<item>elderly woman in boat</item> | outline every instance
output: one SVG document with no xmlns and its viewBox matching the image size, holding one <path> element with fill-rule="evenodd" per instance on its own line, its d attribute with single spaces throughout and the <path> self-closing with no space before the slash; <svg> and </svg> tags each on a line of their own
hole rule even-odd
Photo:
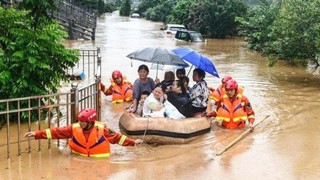
<svg viewBox="0 0 320 180">
<path fill-rule="evenodd" d="M 154 90 L 152 92 L 145 100 L 143 106 L 143 116 L 160 117 L 164 117 L 165 107 L 164 108 L 165 95 L 161 86 L 161 84 L 158 84 Z"/>
</svg>

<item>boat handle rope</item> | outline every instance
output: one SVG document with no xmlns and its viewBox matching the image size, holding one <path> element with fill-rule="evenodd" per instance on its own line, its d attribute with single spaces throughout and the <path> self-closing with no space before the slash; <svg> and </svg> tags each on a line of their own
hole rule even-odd
<svg viewBox="0 0 320 180">
<path fill-rule="evenodd" d="M 149 124 L 149 120 L 150 116 L 149 115 L 145 117 L 147 117 L 147 126 L 144 132 L 142 139 L 144 141 L 145 136 L 148 129 Z"/>
</svg>

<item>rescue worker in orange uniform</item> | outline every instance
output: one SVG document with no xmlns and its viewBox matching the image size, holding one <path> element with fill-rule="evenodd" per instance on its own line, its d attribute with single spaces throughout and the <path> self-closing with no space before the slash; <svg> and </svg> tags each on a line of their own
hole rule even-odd
<svg viewBox="0 0 320 180">
<path fill-rule="evenodd" d="M 132 101 L 133 89 L 133 88 L 132 84 L 123 77 L 121 72 L 119 70 L 115 70 L 112 74 L 112 79 L 110 80 L 111 84 L 107 90 L 105 87 L 106 86 L 101 83 L 101 90 L 106 96 L 111 95 L 112 95 L 112 103 L 120 103 L 125 101 L 127 102 Z"/>
<path fill-rule="evenodd" d="M 110 143 L 114 144 L 118 144 L 124 146 L 133 146 L 142 143 L 143 141 L 139 139 L 134 140 L 123 135 L 115 132 L 102 123 L 97 121 L 96 122 L 97 117 L 96 110 L 88 108 L 82 110 L 78 115 L 79 122 L 73 124 L 68 126 L 60 127 L 55 127 L 48 129 L 43 130 L 39 130 L 32 132 L 25 133 L 25 137 L 33 137 L 36 139 L 66 139 L 70 138 L 68 143 L 72 152 L 83 156 L 94 157 L 110 157 Z"/>
<path fill-rule="evenodd" d="M 232 79 L 231 79 L 226 82 L 225 86 L 226 94 L 222 96 L 218 102 L 217 101 L 217 106 L 216 111 L 214 111 L 208 116 L 215 117 L 216 117 L 217 122 L 224 127 L 228 129 L 242 128 L 244 127 L 246 122 L 248 121 L 250 127 L 253 127 L 253 124 L 255 120 L 255 114 L 253 109 L 252 108 L 251 104 L 246 96 L 243 95 L 238 89 L 238 85 L 236 81 Z"/>
<path fill-rule="evenodd" d="M 208 107 L 206 112 L 208 113 L 206 114 L 210 114 L 212 110 L 211 100 L 213 100 L 216 106 L 218 104 L 216 104 L 220 99 L 222 97 L 226 94 L 225 85 L 227 81 L 232 79 L 232 76 L 228 75 L 227 75 L 221 80 L 221 84 L 217 89 L 209 88 L 209 89 L 211 92 L 209 96 Z M 242 86 L 238 87 L 238 93 L 241 94 L 243 93 L 244 89 L 245 88 L 241 87 Z"/>
<path fill-rule="evenodd" d="M 220 98 L 226 93 L 225 90 L 225 85 L 228 80 L 232 79 L 233 78 L 229 75 L 227 75 L 223 78 L 222 79 L 221 83 L 222 83 L 216 90 L 212 89 L 209 89 L 212 91 L 209 97 L 209 98 L 214 100 L 215 102 L 219 101 Z"/>
</svg>

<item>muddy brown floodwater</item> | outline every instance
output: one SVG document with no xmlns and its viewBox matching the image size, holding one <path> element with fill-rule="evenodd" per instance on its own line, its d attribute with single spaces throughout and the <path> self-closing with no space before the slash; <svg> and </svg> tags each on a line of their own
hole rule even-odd
<svg viewBox="0 0 320 180">
<path fill-rule="evenodd" d="M 16 144 L 12 145 L 11 159 L 6 159 L 6 148 L 5 127 L 1 131 L 0 136 L 1 160 L 0 179 L 164 179 L 320 179 L 320 173 L 320 127 L 319 123 L 320 109 L 320 79 L 318 74 L 313 74 L 308 70 L 297 68 L 280 62 L 273 68 L 267 68 L 267 59 L 258 53 L 245 48 L 245 42 L 241 39 L 230 39 L 224 40 L 208 39 L 202 43 L 195 43 L 176 41 L 172 37 L 168 37 L 159 30 L 162 24 L 139 19 L 120 17 L 116 13 L 99 18 L 98 23 L 96 41 L 67 41 L 68 45 L 76 48 L 93 49 L 100 45 L 102 54 L 102 81 L 107 84 L 113 70 L 120 69 L 132 83 L 137 77 L 137 69 L 141 62 L 130 60 L 125 56 L 135 50 L 146 47 L 159 47 L 172 48 L 188 46 L 206 55 L 213 60 L 221 77 L 227 74 L 232 75 L 245 89 L 244 93 L 250 100 L 256 113 L 256 121 L 258 122 L 266 116 L 271 115 L 250 134 L 220 156 L 214 155 L 239 136 L 244 130 L 225 130 L 213 126 L 211 132 L 204 135 L 189 144 L 177 145 L 123 147 L 112 144 L 112 156 L 108 159 L 97 159 L 85 158 L 72 155 L 65 155 L 64 150 L 60 150 L 54 146 L 48 151 L 46 139 L 41 141 L 42 152 L 37 152 L 37 141 L 33 141 L 31 154 L 27 154 L 27 141 L 22 143 L 22 154 L 19 158 L 13 150 L 18 148 Z M 127 104 L 111 104 L 111 97 L 103 97 L 103 120 L 112 128 L 119 131 L 118 122 L 120 116 Z M 211 87 L 218 87 L 220 79 L 207 75 L 206 80 Z M 155 77 L 156 71 L 152 69 L 149 77 Z M 21 129 L 24 134 L 28 129 L 23 125 Z M 160 71 L 159 78 L 163 77 L 164 72 Z M 14 136 L 15 132 L 10 131 Z"/>
</svg>

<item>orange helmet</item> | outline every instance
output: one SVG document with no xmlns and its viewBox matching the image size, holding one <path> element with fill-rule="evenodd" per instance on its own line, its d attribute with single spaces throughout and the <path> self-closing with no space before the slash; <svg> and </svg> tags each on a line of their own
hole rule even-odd
<svg viewBox="0 0 320 180">
<path fill-rule="evenodd" d="M 233 78 L 229 75 L 227 75 L 223 78 L 222 79 L 222 83 L 224 84 L 229 80 Z"/>
<path fill-rule="evenodd" d="M 97 117 L 96 110 L 95 110 L 91 108 L 87 108 L 82 110 L 78 113 L 78 120 L 82 122 L 92 122 L 96 121 Z"/>
<path fill-rule="evenodd" d="M 238 89 L 238 85 L 236 81 L 232 79 L 231 79 L 227 81 L 225 85 L 225 89 L 229 90 Z"/>
<path fill-rule="evenodd" d="M 112 77 L 114 79 L 118 79 L 120 76 L 122 79 L 122 74 L 119 70 L 115 70 L 114 72 L 113 70 Z"/>
</svg>

